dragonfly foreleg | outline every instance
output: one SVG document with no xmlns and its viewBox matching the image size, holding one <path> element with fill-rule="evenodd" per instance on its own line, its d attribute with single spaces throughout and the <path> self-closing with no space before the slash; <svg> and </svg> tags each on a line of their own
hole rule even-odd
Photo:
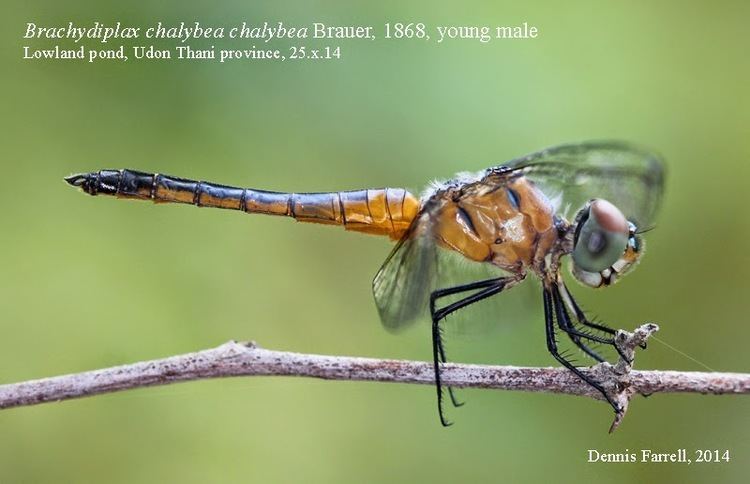
<svg viewBox="0 0 750 484">
<path fill-rule="evenodd" d="M 569 305 L 575 314 L 577 321 L 584 326 L 600 331 L 613 336 L 616 334 L 616 330 L 610 327 L 600 323 L 594 323 L 588 320 L 585 314 L 570 293 L 562 280 L 558 280 L 557 287 L 557 291 L 559 296 L 564 299 L 564 302 Z M 614 346 L 620 356 L 626 360 L 629 359 L 614 342 L 614 337 L 611 342 L 605 342 Z M 640 345 L 641 349 L 646 349 L 646 343 Z"/>
<path fill-rule="evenodd" d="M 568 311 L 563 302 L 559 286 L 553 283 L 552 297 L 558 325 L 562 331 L 568 335 L 572 342 L 587 354 L 599 362 L 606 361 L 598 353 L 584 343 L 580 338 L 583 338 L 603 344 L 614 345 L 614 338 L 604 338 L 585 332 L 580 331 L 576 329 L 570 318 Z"/>
<path fill-rule="evenodd" d="M 440 364 L 447 361 L 446 355 L 442 340 L 440 321 L 450 314 L 456 311 L 500 292 L 508 286 L 510 282 L 516 282 L 519 278 L 505 277 L 500 277 L 437 290 L 430 294 L 430 311 L 432 323 L 433 358 L 437 395 L 439 416 L 443 426 L 448 426 L 452 424 L 445 419 L 442 402 L 442 387 L 440 373 Z M 436 301 L 440 298 L 474 290 L 477 292 L 439 309 L 436 308 Z M 454 406 L 463 405 L 455 397 L 452 388 L 447 388 Z"/>
<path fill-rule="evenodd" d="M 543 292 L 543 297 L 545 318 L 546 336 L 548 350 L 556 360 L 584 381 L 602 394 L 606 400 L 618 414 L 622 412 L 621 407 L 612 399 L 601 385 L 585 374 L 568 360 L 561 355 L 558 350 L 555 334 L 555 311 L 553 307 L 553 299 L 552 290 L 545 286 Z"/>
<path fill-rule="evenodd" d="M 607 334 L 614 335 L 616 334 L 616 330 L 604 324 L 591 322 L 587 317 L 582 309 L 578 305 L 568 290 L 564 283 L 560 280 L 558 283 L 558 291 L 562 291 L 566 300 L 570 305 L 579 323 L 587 327 L 601 331 Z"/>
</svg>

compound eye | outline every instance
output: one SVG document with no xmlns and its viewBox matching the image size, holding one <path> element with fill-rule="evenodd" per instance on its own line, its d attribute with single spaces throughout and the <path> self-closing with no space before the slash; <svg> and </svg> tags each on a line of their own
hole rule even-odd
<svg viewBox="0 0 750 484">
<path fill-rule="evenodd" d="M 600 272 L 614 264 L 625 252 L 630 235 L 628 222 L 619 209 L 606 200 L 598 199 L 591 202 L 587 213 L 580 218 L 572 255 L 575 264 L 582 269 L 589 272 Z"/>
</svg>

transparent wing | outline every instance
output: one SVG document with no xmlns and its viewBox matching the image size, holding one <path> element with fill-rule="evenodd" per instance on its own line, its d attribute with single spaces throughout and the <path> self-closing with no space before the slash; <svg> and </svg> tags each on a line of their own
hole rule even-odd
<svg viewBox="0 0 750 484">
<path fill-rule="evenodd" d="M 651 228 L 662 197 L 664 178 L 664 164 L 659 156 L 640 147 L 617 141 L 601 141 L 557 146 L 511 161 L 508 166 L 535 183 L 548 197 L 559 214 L 570 220 L 587 201 L 593 198 L 603 198 L 617 206 L 630 221 L 641 231 Z"/>
<path fill-rule="evenodd" d="M 424 210 L 413 223 L 385 261 L 373 280 L 373 294 L 382 323 L 390 332 L 406 327 L 428 312 L 429 288 L 434 286 L 437 272 L 437 249 L 433 229 L 434 222 Z"/>
<path fill-rule="evenodd" d="M 533 275 L 529 275 L 525 280 L 491 297 L 465 307 L 447 316 L 441 326 L 447 336 L 465 340 L 480 340 L 500 331 L 506 331 L 520 325 L 540 321 L 542 313 L 540 283 Z M 489 263 L 470 261 L 457 252 L 438 247 L 437 275 L 434 289 L 453 287 L 473 282 L 512 275 Z M 471 291 L 442 298 L 438 302 L 437 307 L 445 307 L 477 291 Z"/>
<path fill-rule="evenodd" d="M 439 230 L 436 213 L 440 208 L 438 201 L 421 213 L 391 253 L 373 280 L 373 293 L 382 323 L 390 331 L 397 331 L 410 326 L 417 321 L 430 322 L 429 297 L 433 291 L 478 281 L 510 275 L 492 264 L 470 261 L 459 253 L 439 246 L 436 242 Z M 448 316 L 443 324 L 450 334 L 465 337 L 487 334 L 491 328 L 510 326 L 528 319 L 529 307 L 537 307 L 539 291 L 531 289 L 534 283 L 523 282 L 526 289 L 516 288 L 468 306 Z M 443 307 L 473 293 L 468 292 L 440 299 L 436 307 Z"/>
</svg>

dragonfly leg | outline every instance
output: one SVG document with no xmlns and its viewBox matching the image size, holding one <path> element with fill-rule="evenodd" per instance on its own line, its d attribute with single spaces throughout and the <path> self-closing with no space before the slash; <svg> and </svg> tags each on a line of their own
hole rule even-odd
<svg viewBox="0 0 750 484">
<path fill-rule="evenodd" d="M 561 330 L 567 334 L 573 343 L 591 357 L 600 362 L 606 361 L 599 354 L 587 345 L 583 343 L 582 338 L 600 343 L 614 345 L 614 338 L 604 338 L 585 332 L 580 331 L 575 327 L 570 318 L 568 311 L 563 302 L 559 287 L 553 283 L 552 297 L 558 324 Z"/>
<path fill-rule="evenodd" d="M 604 332 L 613 336 L 616 334 L 616 330 L 603 324 L 590 322 L 583 311 L 578 305 L 568 290 L 564 283 L 560 280 L 558 290 L 558 292 L 562 291 L 566 297 L 566 301 L 570 304 L 571 308 L 574 312 L 579 323 L 587 327 Z M 608 344 L 612 344 L 623 359 L 630 360 L 627 356 L 623 354 L 619 347 L 613 342 Z M 645 342 L 640 345 L 641 349 L 646 349 L 646 344 Z"/>
<path fill-rule="evenodd" d="M 618 414 L 622 412 L 621 407 L 615 402 L 612 399 L 601 385 L 588 376 L 560 354 L 558 350 L 555 331 L 555 314 L 553 306 L 553 296 L 550 288 L 544 286 L 543 295 L 547 344 L 548 350 L 556 360 L 584 381 L 602 394 L 606 400 Z"/>
<path fill-rule="evenodd" d="M 448 385 L 447 389 L 452 403 L 454 407 L 459 407 L 463 406 L 465 402 L 460 401 L 456 396 L 453 388 Z M 447 363 L 447 359 L 442 336 L 438 340 L 438 349 L 441 363 Z"/>
<path fill-rule="evenodd" d="M 500 277 L 466 284 L 437 290 L 432 293 L 430 299 L 430 304 L 431 314 L 435 314 L 435 302 L 440 298 L 472 290 L 481 289 L 494 285 L 505 278 Z M 447 363 L 447 358 L 442 336 L 438 330 L 437 345 L 438 354 L 441 363 Z M 452 387 L 447 387 L 448 392 L 454 407 L 460 407 L 465 403 L 458 400 Z"/>
<path fill-rule="evenodd" d="M 601 331 L 607 334 L 614 335 L 616 334 L 616 330 L 604 324 L 591 322 L 586 316 L 582 309 L 578 305 L 568 290 L 564 283 L 560 282 L 559 284 L 558 291 L 562 290 L 567 297 L 567 299 L 570 303 L 572 309 L 579 323 L 587 327 Z"/>
<path fill-rule="evenodd" d="M 430 309 L 432 324 L 433 357 L 439 416 L 444 427 L 452 424 L 445 419 L 442 401 L 443 394 L 440 373 L 440 364 L 447 361 L 441 334 L 440 321 L 450 314 L 462 308 L 498 293 L 502 291 L 510 282 L 517 279 L 508 277 L 501 277 L 433 291 L 430 296 Z M 469 291 L 478 290 L 477 292 L 439 309 L 436 308 L 436 301 L 440 298 Z M 463 404 L 456 399 L 451 388 L 447 388 L 454 406 L 459 406 Z"/>
</svg>

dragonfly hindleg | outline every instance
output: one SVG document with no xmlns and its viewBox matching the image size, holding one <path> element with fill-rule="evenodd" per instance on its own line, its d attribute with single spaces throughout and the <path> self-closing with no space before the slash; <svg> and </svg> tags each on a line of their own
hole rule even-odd
<svg viewBox="0 0 750 484">
<path fill-rule="evenodd" d="M 447 361 L 441 334 L 440 321 L 453 312 L 498 293 L 509 286 L 511 282 L 517 282 L 519 277 L 499 277 L 448 288 L 440 289 L 430 293 L 430 311 L 432 324 L 433 357 L 439 416 L 442 424 L 447 427 L 452 424 L 445 419 L 442 402 L 442 387 L 440 373 L 440 364 Z M 470 295 L 439 309 L 436 308 L 436 301 L 441 298 L 474 290 L 478 291 Z M 447 387 L 452 401 L 455 406 L 463 405 L 455 397 L 452 389 Z"/>
</svg>

